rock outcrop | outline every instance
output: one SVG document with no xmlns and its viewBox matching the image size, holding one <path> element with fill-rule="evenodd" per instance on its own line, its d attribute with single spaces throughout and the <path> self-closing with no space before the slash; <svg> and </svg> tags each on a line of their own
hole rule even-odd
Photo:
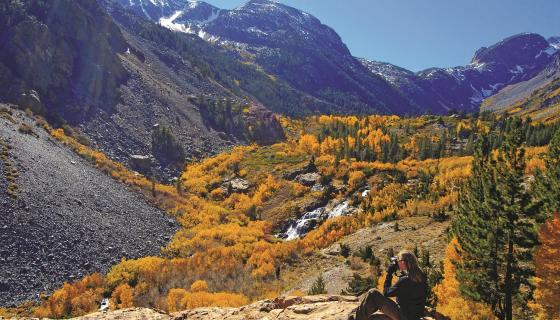
<svg viewBox="0 0 560 320">
<path fill-rule="evenodd" d="M 271 300 L 264 300 L 238 308 L 199 308 L 171 314 L 146 308 L 139 308 L 119 310 L 106 313 L 100 312 L 77 318 L 83 320 L 103 319 L 105 320 L 128 319 L 162 320 L 236 320 L 263 319 L 294 320 L 301 319 L 312 320 L 316 319 L 327 320 L 346 320 L 348 316 L 358 304 L 360 298 L 351 296 L 324 295 L 296 297 L 282 297 Z M 374 314 L 370 319 L 387 319 L 382 313 Z M 423 319 L 446 319 L 440 315 L 435 317 L 427 317 Z"/>
</svg>

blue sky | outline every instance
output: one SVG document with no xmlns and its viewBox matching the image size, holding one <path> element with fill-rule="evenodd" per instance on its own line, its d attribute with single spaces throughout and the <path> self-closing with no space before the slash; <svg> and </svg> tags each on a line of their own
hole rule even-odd
<svg viewBox="0 0 560 320">
<path fill-rule="evenodd" d="M 278 0 L 280 2 L 311 13 L 337 32 L 355 56 L 388 62 L 416 71 L 431 67 L 447 67 L 467 64 L 476 50 L 483 46 L 489 46 L 508 36 L 523 32 L 533 32 L 541 34 L 547 38 L 554 35 L 560 36 L 560 0 Z M 243 4 L 246 0 L 205 0 L 218 7 L 231 9 Z"/>
</svg>

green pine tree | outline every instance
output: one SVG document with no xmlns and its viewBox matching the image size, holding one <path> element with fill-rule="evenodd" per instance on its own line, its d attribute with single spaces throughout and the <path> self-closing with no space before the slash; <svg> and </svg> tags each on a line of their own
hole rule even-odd
<svg viewBox="0 0 560 320">
<path fill-rule="evenodd" d="M 453 230 L 462 248 L 462 263 L 457 266 L 457 276 L 461 284 L 461 291 L 466 297 L 489 304 L 499 319 L 512 320 L 513 300 L 518 296 L 520 286 L 528 283 L 531 273 L 527 263 L 531 258 L 530 251 L 536 243 L 536 230 L 533 212 L 530 208 L 530 197 L 523 183 L 525 164 L 524 149 L 522 145 L 524 138 L 521 119 L 509 120 L 503 145 L 495 158 L 491 154 L 488 142 L 484 137 L 476 143 L 471 176 L 464 188 L 457 207 L 457 214 L 453 224 Z"/>
<path fill-rule="evenodd" d="M 532 190 L 534 201 L 534 205 L 539 211 L 539 221 L 542 222 L 551 214 L 555 212 L 560 212 L 560 129 L 558 129 L 550 142 L 548 152 L 545 158 L 546 168 L 544 172 L 537 172 Z"/>
</svg>

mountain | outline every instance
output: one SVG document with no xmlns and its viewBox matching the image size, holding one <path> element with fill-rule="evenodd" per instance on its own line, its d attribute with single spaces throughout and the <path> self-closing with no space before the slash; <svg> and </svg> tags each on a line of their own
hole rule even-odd
<svg viewBox="0 0 560 320">
<path fill-rule="evenodd" d="M 0 84 L 5 90 L 0 90 L 0 101 L 19 104 L 26 109 L 25 97 L 34 96 L 38 106 L 33 111 L 44 115 L 55 125 L 69 124 L 85 135 L 93 146 L 102 150 L 112 158 L 123 163 L 130 163 L 132 155 L 151 156 L 154 169 L 162 173 L 167 165 L 153 154 L 152 133 L 159 127 L 167 127 L 184 150 L 187 158 L 197 158 L 216 153 L 233 145 L 254 142 L 271 143 L 284 136 L 275 116 L 257 101 L 263 101 L 276 110 L 281 110 L 283 106 L 303 105 L 302 100 L 315 101 L 283 84 L 272 80 L 266 74 L 252 66 L 245 65 L 198 38 L 187 34 L 177 34 L 124 11 L 120 6 L 111 7 L 102 1 L 90 0 L 72 1 L 68 0 L 12 2 L 0 5 Z M 212 121 L 200 106 L 202 100 L 216 105 L 222 98 L 237 106 L 248 105 L 248 113 L 222 115 L 222 121 Z M 162 1 L 149 3 L 162 5 Z M 170 178 L 171 171 L 163 175 Z M 145 5 L 146 1 L 134 3 Z"/>
<path fill-rule="evenodd" d="M 422 112 L 383 78 L 369 72 L 358 60 L 353 57 L 336 32 L 311 15 L 291 7 L 269 0 L 253 0 L 234 10 L 222 10 L 200 1 L 185 2 L 184 8 L 169 15 L 150 16 L 150 19 L 172 30 L 195 34 L 213 44 L 228 49 L 229 53 L 244 63 L 256 65 L 274 78 L 284 81 L 293 88 L 323 102 L 323 105 L 313 106 L 310 111 L 345 113 L 370 113 L 374 112 L 404 114 Z M 117 1 L 129 9 L 135 9 L 125 1 Z"/>
<path fill-rule="evenodd" d="M 506 86 L 531 79 L 544 69 L 552 62 L 557 51 L 555 41 L 550 42 L 538 34 L 524 33 L 507 38 L 487 48 L 483 47 L 477 51 L 468 65 L 451 68 L 432 68 L 415 73 L 394 66 L 389 64 L 362 59 L 362 63 L 374 73 L 383 77 L 400 89 L 403 94 L 425 108 L 431 108 L 435 112 L 444 109 L 450 109 L 476 111 L 484 99 L 498 92 Z"/>
<path fill-rule="evenodd" d="M 415 73 L 391 64 L 352 57 L 348 49 L 335 31 L 307 13 L 271 0 L 253 0 L 234 10 L 223 10 L 201 1 L 183 1 L 182 9 L 168 10 L 168 3 L 161 4 L 157 15 L 143 15 L 153 21 L 172 30 L 196 35 L 209 42 L 227 49 L 241 61 L 257 65 L 273 76 L 283 80 L 296 89 L 328 103 L 336 104 L 342 108 L 317 109 L 322 112 L 342 112 L 347 113 L 376 112 L 401 114 L 424 112 L 445 113 L 451 110 L 477 111 L 483 100 L 506 86 L 530 79 L 536 75 L 549 63 L 560 44 L 558 38 L 550 37 L 550 43 L 540 35 L 528 33 L 512 36 L 489 47 L 482 48 L 477 51 L 468 65 L 451 68 L 432 68 Z M 120 5 L 134 9 L 135 5 L 123 0 L 119 0 Z M 182 5 L 175 3 L 175 9 Z"/>
<path fill-rule="evenodd" d="M 140 15 L 144 16 L 149 19 L 154 19 L 155 17 L 166 16 L 173 14 L 176 11 L 184 7 L 185 5 L 185 0 L 115 0 L 115 2 L 129 7 L 136 13 Z"/>
<path fill-rule="evenodd" d="M 548 42 L 555 48 L 558 50 L 559 48 L 560 50 L 560 36 L 555 36 L 548 38 Z"/>
<path fill-rule="evenodd" d="M 481 107 L 481 111 L 505 112 L 518 115 L 529 116 L 534 120 L 545 122 L 551 121 L 560 118 L 560 54 L 556 54 L 554 60 L 542 71 L 536 76 L 528 80 L 507 87 L 496 94 L 486 99 Z"/>
</svg>

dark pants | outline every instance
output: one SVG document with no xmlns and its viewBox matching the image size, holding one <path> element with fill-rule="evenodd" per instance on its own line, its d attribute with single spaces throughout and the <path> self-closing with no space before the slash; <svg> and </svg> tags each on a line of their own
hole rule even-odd
<svg viewBox="0 0 560 320">
<path fill-rule="evenodd" d="M 355 320 L 385 319 L 394 320 L 406 320 L 397 303 L 386 297 L 377 289 L 371 289 L 362 297 L 359 305 L 356 311 Z M 372 314 L 377 311 L 381 311 L 386 316 L 378 315 L 372 316 Z"/>
</svg>

